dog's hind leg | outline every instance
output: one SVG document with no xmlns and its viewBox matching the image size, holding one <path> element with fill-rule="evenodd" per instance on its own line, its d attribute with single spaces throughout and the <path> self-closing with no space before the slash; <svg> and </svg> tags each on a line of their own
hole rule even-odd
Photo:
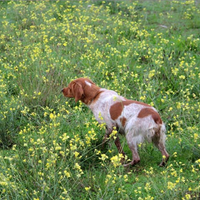
<svg viewBox="0 0 200 200">
<path fill-rule="evenodd" d="M 140 143 L 141 138 L 139 137 L 141 136 L 137 136 L 130 138 L 129 134 L 127 134 L 126 137 L 128 145 L 132 153 L 132 161 L 124 165 L 126 167 L 130 165 L 134 165 L 140 162 L 140 159 L 137 148 L 137 143 Z"/>
<path fill-rule="evenodd" d="M 162 125 L 157 128 L 159 129 L 155 129 L 155 134 L 152 138 L 152 141 L 154 144 L 160 151 L 162 155 L 162 161 L 159 166 L 165 166 L 169 158 L 169 155 L 167 151 L 166 152 L 165 141 L 166 136 L 165 133 L 165 129 L 164 125 Z"/>
</svg>

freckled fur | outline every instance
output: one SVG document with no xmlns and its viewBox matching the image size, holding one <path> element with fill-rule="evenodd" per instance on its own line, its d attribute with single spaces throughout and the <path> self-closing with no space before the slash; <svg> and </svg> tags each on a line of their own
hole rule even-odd
<svg viewBox="0 0 200 200">
<path fill-rule="evenodd" d="M 110 114 L 112 119 L 114 120 L 118 118 L 121 114 L 122 110 L 123 110 L 124 106 L 127 106 L 131 104 L 137 104 L 142 105 L 146 107 L 151 107 L 151 106 L 142 102 L 135 101 L 131 100 L 127 100 L 127 98 L 125 101 L 117 102 L 110 107 Z"/>
<path fill-rule="evenodd" d="M 84 78 L 80 78 L 71 82 L 68 87 L 63 89 L 63 93 L 66 97 L 75 98 L 76 101 L 80 100 L 88 106 L 92 111 L 96 119 L 100 123 L 105 123 L 107 128 L 107 133 L 105 138 L 113 131 L 113 127 L 117 127 L 120 132 L 125 134 L 126 139 L 129 147 L 132 152 L 132 161 L 124 166 L 133 165 L 139 162 L 140 158 L 137 151 L 137 145 L 144 142 L 146 140 L 149 142 L 153 142 L 157 148 L 161 151 L 162 155 L 166 157 L 162 161 L 160 165 L 164 166 L 167 161 L 169 156 L 165 148 L 165 131 L 166 133 L 165 126 L 155 108 L 145 103 L 131 100 L 129 100 L 119 95 L 114 91 L 101 88 L 95 85 L 90 79 Z M 122 147 L 120 145 L 119 138 L 117 138 L 115 143 L 120 153 L 124 154 Z"/>
</svg>

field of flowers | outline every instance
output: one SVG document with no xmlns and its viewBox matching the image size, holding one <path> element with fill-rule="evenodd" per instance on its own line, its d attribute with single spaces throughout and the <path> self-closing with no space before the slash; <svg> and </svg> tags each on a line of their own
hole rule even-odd
<svg viewBox="0 0 200 200">
<path fill-rule="evenodd" d="M 0 199 L 103 199 L 137 199 L 141 200 L 166 199 L 200 199 L 200 49 L 200 2 L 196 0 L 108 0 L 69 1 L 59 0 L 13 0 L 9 1 L 1 0 L 0 5 L 0 176 Z M 158 167 L 161 157 L 160 152 L 150 144 L 139 146 L 141 161 L 138 165 L 126 169 L 120 165 L 120 156 L 111 138 L 104 149 L 101 145 L 106 128 L 96 122 L 90 110 L 80 102 L 75 103 L 73 99 L 66 99 L 60 92 L 71 80 L 80 77 L 89 77 L 99 86 L 114 90 L 128 98 L 145 102 L 152 105 L 158 109 L 167 128 L 167 140 L 166 144 L 170 157 L 167 166 L 163 168 Z M 125 151 L 130 159 L 131 153 L 124 138 L 120 136 Z"/>
</svg>

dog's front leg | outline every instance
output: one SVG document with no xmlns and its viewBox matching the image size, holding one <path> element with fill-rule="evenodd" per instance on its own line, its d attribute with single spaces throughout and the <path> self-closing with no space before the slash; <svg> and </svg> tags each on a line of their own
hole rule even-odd
<svg viewBox="0 0 200 200">
<path fill-rule="evenodd" d="M 118 136 L 116 136 L 115 143 L 115 144 L 117 148 L 119 153 L 123 155 L 123 158 L 122 156 L 121 161 L 122 165 L 125 161 L 125 154 L 122 147 Z"/>
<path fill-rule="evenodd" d="M 106 127 L 106 135 L 105 133 L 104 138 L 102 144 L 102 145 L 104 149 L 104 145 L 109 139 L 109 137 L 113 130 L 114 129 L 110 128 Z"/>
<path fill-rule="evenodd" d="M 123 155 L 122 160 L 121 158 L 121 163 L 124 163 L 125 159 L 125 154 L 122 147 L 118 136 L 115 136 L 114 141 L 119 153 Z M 106 131 L 106 133 L 104 137 L 102 145 L 103 145 L 103 148 L 106 141 L 107 142 L 111 133 L 112 133 L 113 129 L 114 128 L 108 128 L 107 126 Z"/>
</svg>

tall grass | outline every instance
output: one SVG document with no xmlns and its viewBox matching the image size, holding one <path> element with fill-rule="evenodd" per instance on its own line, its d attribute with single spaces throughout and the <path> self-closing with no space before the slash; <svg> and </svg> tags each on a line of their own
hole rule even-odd
<svg viewBox="0 0 200 200">
<path fill-rule="evenodd" d="M 198 199 L 200 195 L 200 178 L 199 174 L 200 164 L 200 144 L 199 119 L 200 105 L 199 101 L 200 87 L 199 55 L 200 5 L 198 1 L 191 0 L 185 1 L 162 1 L 158 0 L 152 1 L 141 0 L 137 1 L 102 1 L 98 0 L 88 1 L 0 1 L 0 56 L 0 149 L 0 199 L 168 199 Z M 145 102 L 152 105 L 158 109 L 167 128 L 167 149 L 171 156 L 168 165 L 164 168 L 159 168 L 158 164 L 161 158 L 160 154 L 150 143 L 139 147 L 141 163 L 131 168 L 125 168 L 120 165 L 120 157 L 111 139 L 103 150 L 101 144 L 105 131 L 105 127 L 97 123 L 88 108 L 80 102 L 76 103 L 71 99 L 65 99 L 59 91 L 72 80 L 78 77 L 89 77 L 99 86 L 114 90 L 126 97 Z M 125 151 L 130 159 L 131 153 L 124 138 L 120 136 Z"/>
</svg>

